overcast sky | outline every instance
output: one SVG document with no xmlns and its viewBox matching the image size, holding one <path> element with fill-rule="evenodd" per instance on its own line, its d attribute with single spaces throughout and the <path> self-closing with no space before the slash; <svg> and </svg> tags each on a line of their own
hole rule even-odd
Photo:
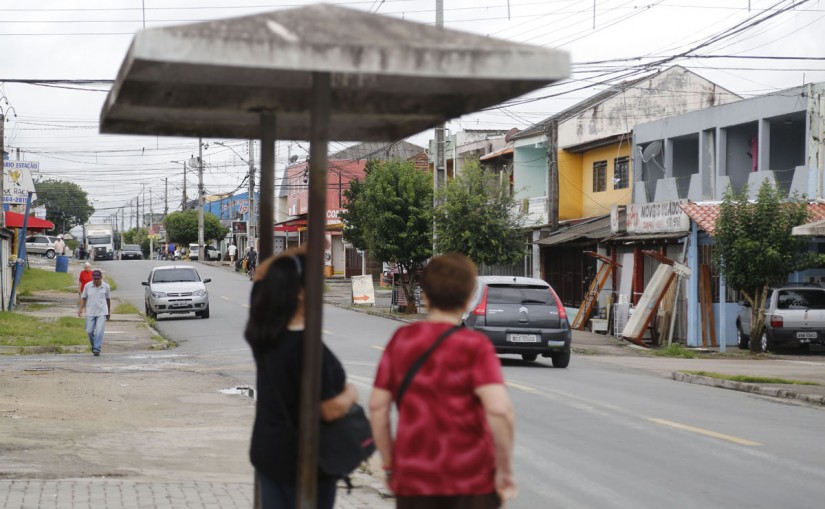
<svg viewBox="0 0 825 509">
<path fill-rule="evenodd" d="M 572 78 L 531 95 L 535 100 L 518 102 L 449 123 L 450 130 L 524 128 L 614 83 L 676 64 L 682 65 L 742 96 L 758 95 L 825 79 L 825 0 L 443 0 L 445 27 L 525 43 L 563 49 L 572 54 Z M 98 134 L 98 117 L 109 86 L 104 83 L 55 85 L 12 83 L 3 80 L 114 80 L 134 34 L 141 29 L 240 16 L 316 3 L 302 0 L 273 1 L 251 0 L 0 0 L 0 105 L 10 118 L 5 127 L 6 150 L 21 149 L 21 159 L 40 162 L 40 177 L 74 181 L 90 194 L 98 211 L 96 218 L 118 211 L 145 189 L 147 199 L 152 195 L 154 212 L 163 210 L 164 178 L 168 178 L 169 210 L 177 209 L 181 202 L 183 163 L 197 151 L 197 140 L 138 136 L 127 137 Z M 246 158 L 246 142 L 237 140 L 207 140 L 205 186 L 207 193 L 229 192 L 239 186 L 248 167 L 231 149 L 215 144 L 223 141 Z M 332 3 L 429 24 L 435 23 L 435 0 L 364 0 Z M 309 144 L 280 142 L 278 146 L 279 169 L 290 154 L 303 154 Z M 191 171 L 186 189 L 190 199 L 195 197 L 197 178 Z M 432 133 L 427 131 L 408 140 L 424 147 Z M 340 144 L 331 144 L 331 152 L 344 147 Z"/>
</svg>

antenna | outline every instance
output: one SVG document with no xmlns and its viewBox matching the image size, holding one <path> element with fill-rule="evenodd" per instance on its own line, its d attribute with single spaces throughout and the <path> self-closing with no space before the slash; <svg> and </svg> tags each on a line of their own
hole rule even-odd
<svg viewBox="0 0 825 509">
<path fill-rule="evenodd" d="M 662 144 L 661 140 L 656 140 L 649 144 L 644 148 L 641 152 L 642 161 L 646 163 L 661 153 L 662 148 Z"/>
</svg>

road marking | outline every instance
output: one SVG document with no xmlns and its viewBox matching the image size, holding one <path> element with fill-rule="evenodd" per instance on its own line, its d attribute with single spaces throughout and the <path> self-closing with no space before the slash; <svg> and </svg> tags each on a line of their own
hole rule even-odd
<svg viewBox="0 0 825 509">
<path fill-rule="evenodd" d="M 750 446 L 761 446 L 761 443 L 756 442 L 741 438 L 723 434 L 716 432 L 671 421 L 663 419 L 653 418 L 646 418 L 648 421 L 667 426 L 703 435 L 710 437 L 728 441 L 741 445 Z"/>
<path fill-rule="evenodd" d="M 248 304 L 242 304 L 243 307 L 249 308 L 252 307 Z"/>
<path fill-rule="evenodd" d="M 229 297 L 225 296 L 221 296 L 219 297 L 225 300 L 232 300 Z"/>
<path fill-rule="evenodd" d="M 371 347 L 380 351 L 384 351 L 385 349 L 385 348 L 381 346 L 376 346 L 374 345 Z"/>
<path fill-rule="evenodd" d="M 535 388 L 520 384 L 513 382 L 508 381 L 505 385 L 530 393 L 536 393 L 538 392 Z"/>
</svg>

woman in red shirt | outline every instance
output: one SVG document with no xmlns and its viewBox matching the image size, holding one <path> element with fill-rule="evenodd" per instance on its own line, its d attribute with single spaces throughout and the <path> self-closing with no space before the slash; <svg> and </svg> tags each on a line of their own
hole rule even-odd
<svg viewBox="0 0 825 509">
<path fill-rule="evenodd" d="M 500 363 L 488 338 L 481 333 L 460 327 L 462 316 L 476 285 L 476 267 L 468 258 L 458 253 L 434 257 L 423 272 L 422 287 L 428 310 L 427 320 L 399 328 L 386 347 L 379 364 L 370 403 L 372 432 L 386 471 L 389 486 L 396 495 L 396 507 L 400 509 L 453 508 L 496 509 L 507 499 L 515 496 L 517 490 L 512 468 L 514 417 L 511 403 L 505 387 Z M 395 436 L 391 431 L 390 410 L 406 373 L 419 357 L 432 346 L 441 335 L 449 332 L 448 336 L 429 356 L 412 379 L 402 399 Z"/>
<path fill-rule="evenodd" d="M 79 294 L 82 294 L 85 285 L 92 281 L 93 277 L 92 276 L 93 271 L 89 262 L 84 263 L 84 269 L 79 275 Z"/>
</svg>

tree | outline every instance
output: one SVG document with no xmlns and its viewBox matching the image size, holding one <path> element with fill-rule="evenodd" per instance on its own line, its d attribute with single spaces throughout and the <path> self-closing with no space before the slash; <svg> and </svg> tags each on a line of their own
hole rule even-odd
<svg viewBox="0 0 825 509">
<path fill-rule="evenodd" d="M 122 233 L 122 244 L 136 244 L 140 246 L 143 253 L 147 258 L 151 258 L 150 253 L 150 246 L 151 242 L 149 238 L 149 232 L 147 227 L 136 227 Z"/>
<path fill-rule="evenodd" d="M 46 206 L 46 219 L 54 223 L 56 227 L 61 233 L 65 233 L 73 227 L 87 223 L 89 219 L 95 210 L 90 203 L 86 192 L 76 184 L 71 182 L 50 179 L 42 182 L 35 183 L 35 189 L 37 196 L 34 206 Z"/>
<path fill-rule="evenodd" d="M 806 201 L 786 201 L 782 191 L 766 181 L 761 185 L 756 202 L 749 202 L 746 188 L 740 193 L 729 191 L 724 196 L 715 228 L 713 257 L 727 286 L 740 291 L 751 308 L 751 337 L 750 348 L 752 352 L 759 352 L 760 342 L 754 338 L 761 337 L 765 318 L 764 309 L 770 286 L 785 281 L 790 273 L 822 264 L 825 258 L 807 250 L 809 239 L 792 235 L 792 228 L 805 223 L 808 218 L 808 210 Z"/>
<path fill-rule="evenodd" d="M 406 313 L 417 313 L 414 295 L 414 287 L 419 271 L 432 254 L 432 180 L 429 174 L 416 169 L 411 161 L 390 160 L 383 162 L 368 162 L 364 180 L 351 182 L 345 193 L 348 209 L 340 215 L 344 224 L 343 236 L 357 248 L 370 250 L 376 258 L 395 265 L 399 270 L 402 289 L 407 300 Z"/>
<path fill-rule="evenodd" d="M 184 246 L 198 241 L 198 210 L 187 210 L 182 212 L 174 212 L 168 215 L 164 218 L 163 222 L 167 235 L 167 240 L 177 243 Z M 229 230 L 221 226 L 218 217 L 205 211 L 204 216 L 204 240 L 206 241 L 224 238 Z"/>
<path fill-rule="evenodd" d="M 524 259 L 527 248 L 524 229 L 526 215 L 517 204 L 515 199 L 510 193 L 508 182 L 500 182 L 496 175 L 485 171 L 477 160 L 463 164 L 460 175 L 438 190 L 435 212 L 435 244 L 437 252 L 457 252 L 465 254 L 478 265 L 514 264 Z"/>
</svg>

